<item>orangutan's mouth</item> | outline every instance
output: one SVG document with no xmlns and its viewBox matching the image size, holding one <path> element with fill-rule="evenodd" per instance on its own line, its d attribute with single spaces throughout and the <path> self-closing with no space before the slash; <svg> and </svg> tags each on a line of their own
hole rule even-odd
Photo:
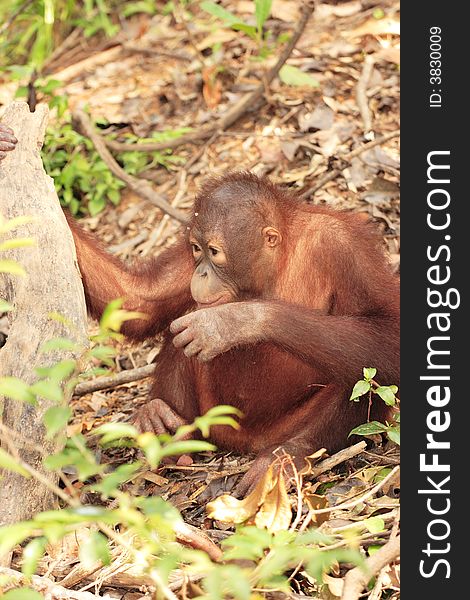
<svg viewBox="0 0 470 600">
<path fill-rule="evenodd" d="M 206 302 L 197 302 L 197 307 L 200 308 L 208 308 L 220 305 L 227 303 L 231 300 L 231 296 L 228 294 L 222 294 L 222 295 L 214 299 L 210 299 Z"/>
</svg>

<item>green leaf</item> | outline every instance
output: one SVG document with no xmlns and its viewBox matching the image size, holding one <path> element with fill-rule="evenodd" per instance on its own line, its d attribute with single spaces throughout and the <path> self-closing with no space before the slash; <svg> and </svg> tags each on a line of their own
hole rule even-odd
<svg viewBox="0 0 470 600">
<path fill-rule="evenodd" d="M 101 437 L 100 443 L 103 445 L 116 440 L 120 440 L 123 438 L 130 438 L 135 439 L 139 434 L 137 428 L 130 424 L 117 422 L 115 423 L 107 423 L 100 426 L 94 432 Z"/>
<path fill-rule="evenodd" d="M 30 223 L 36 220 L 32 217 L 28 216 L 20 216 L 4 221 L 0 220 L 0 233 L 6 233 L 16 229 L 22 225 Z"/>
<path fill-rule="evenodd" d="M 298 68 L 290 65 L 284 65 L 279 72 L 279 77 L 283 83 L 287 85 L 296 86 L 302 86 L 315 88 L 319 87 L 318 81 L 308 74 L 302 71 Z"/>
<path fill-rule="evenodd" d="M 386 433 L 388 438 L 392 441 L 398 445 L 400 445 L 400 428 L 401 427 L 398 426 L 394 427 L 390 427 L 388 428 Z"/>
<path fill-rule="evenodd" d="M 43 420 L 47 430 L 47 438 L 52 439 L 57 433 L 65 430 L 68 422 L 72 415 L 72 410 L 67 406 L 55 406 L 49 408 L 44 415 Z"/>
<path fill-rule="evenodd" d="M 63 401 L 63 391 L 59 384 L 53 381 L 44 379 L 37 382 L 30 387 L 30 389 L 35 395 L 55 403 L 59 403 Z"/>
<path fill-rule="evenodd" d="M 17 464 L 16 459 L 4 450 L 5 449 L 0 448 L 0 467 L 9 471 L 17 473 L 21 475 L 26 478 L 30 478 L 31 476 L 21 465 Z"/>
<path fill-rule="evenodd" d="M 12 304 L 0 298 L 0 313 L 8 312 L 12 310 L 14 308 Z"/>
<path fill-rule="evenodd" d="M 221 6 L 209 0 L 205 0 L 200 3 L 200 7 L 205 11 L 214 16 L 222 20 L 228 24 L 232 25 L 236 23 L 239 23 L 240 19 L 227 10 Z"/>
<path fill-rule="evenodd" d="M 52 367 L 49 371 L 49 375 L 50 379 L 56 382 L 61 382 L 67 379 L 75 371 L 76 365 L 76 361 L 70 359 L 66 359 L 59 362 Z"/>
<path fill-rule="evenodd" d="M 258 34 L 257 29 L 253 26 L 240 22 L 239 23 L 235 23 L 231 25 L 231 28 L 236 31 L 241 31 L 248 35 L 251 39 L 256 39 Z"/>
<path fill-rule="evenodd" d="M 42 93 L 46 94 L 50 94 L 62 86 L 63 86 L 63 82 L 53 79 L 49 79 L 41 88 Z"/>
<path fill-rule="evenodd" d="M 40 352 L 44 353 L 52 351 L 61 350 L 72 351 L 77 349 L 77 344 L 70 340 L 66 338 L 54 338 L 49 340 L 42 345 L 40 349 Z"/>
<path fill-rule="evenodd" d="M 271 12 L 272 0 L 255 0 L 255 13 L 257 26 L 259 31 L 261 31 L 265 22 L 269 16 L 270 12 Z"/>
<path fill-rule="evenodd" d="M 99 532 L 93 531 L 85 541 L 80 544 L 79 555 L 80 560 L 85 569 L 90 569 L 94 567 L 96 563 L 100 562 L 104 565 L 110 564 L 111 560 L 107 538 Z"/>
<path fill-rule="evenodd" d="M 142 465 L 140 461 L 134 461 L 136 462 L 121 465 L 117 468 L 111 474 L 104 476 L 99 484 L 92 486 L 93 489 L 102 493 L 106 497 L 108 497 L 115 493 L 122 484 L 128 481 L 141 469 Z"/>
<path fill-rule="evenodd" d="M 355 385 L 349 399 L 351 401 L 355 401 L 371 390 L 371 386 L 370 382 L 363 380 L 359 380 Z"/>
<path fill-rule="evenodd" d="M 36 572 L 38 561 L 43 557 L 47 541 L 46 537 L 39 537 L 30 541 L 23 550 L 22 557 L 22 565 L 21 569 L 24 576 L 29 577 Z"/>
<path fill-rule="evenodd" d="M 137 439 L 137 444 L 142 451 L 144 452 L 145 456 L 152 468 L 156 468 L 159 464 L 162 455 L 161 454 L 162 446 L 159 439 L 156 435 L 149 432 L 144 433 L 139 435 Z"/>
<path fill-rule="evenodd" d="M 33 238 L 12 238 L 14 239 L 7 240 L 1 243 L 0 244 L 0 251 L 4 251 L 18 248 L 23 247 L 29 247 L 34 246 L 36 242 Z"/>
<path fill-rule="evenodd" d="M 11 525 L 0 527 L 0 556 L 3 556 L 7 554 L 18 544 L 22 543 L 24 540 L 32 535 L 35 528 L 31 522 L 25 521 L 27 522 L 22 522 Z"/>
<path fill-rule="evenodd" d="M 365 436 L 377 434 L 385 432 L 389 429 L 387 426 L 377 421 L 373 421 L 368 423 L 361 425 L 353 429 L 350 433 L 348 437 L 352 435 L 363 435 Z"/>
<path fill-rule="evenodd" d="M 8 376 L 0 377 L 0 395 L 8 397 L 14 400 L 22 401 L 31 404 L 35 404 L 36 402 L 35 398 L 28 385 L 19 378 Z"/>
<path fill-rule="evenodd" d="M 222 547 L 224 551 L 224 560 L 242 559 L 253 560 L 258 560 L 265 555 L 265 550 L 270 548 L 273 541 L 273 535 L 266 529 L 260 529 L 254 526 L 244 526 L 234 534 L 222 541 Z"/>
<path fill-rule="evenodd" d="M 378 533 L 385 530 L 385 523 L 383 519 L 379 517 L 369 517 L 362 522 L 369 532 L 373 534 Z"/>
<path fill-rule="evenodd" d="M 22 588 L 11 589 L 1 596 L 2 600 L 44 600 L 44 596 L 35 590 L 31 588 L 21 587 Z"/>
<path fill-rule="evenodd" d="M 183 441 L 170 442 L 162 449 L 161 453 L 161 457 L 181 455 L 182 454 L 187 454 L 206 451 L 212 451 L 217 449 L 214 445 L 204 441 L 194 440 L 181 440 Z"/>
<path fill-rule="evenodd" d="M 106 202 L 104 198 L 100 198 L 94 197 L 88 202 L 88 209 L 89 211 L 91 216 L 95 216 L 101 212 L 105 207 L 106 206 Z"/>
<path fill-rule="evenodd" d="M 224 415 L 228 415 L 232 414 L 240 417 L 244 414 L 240 410 L 233 406 L 229 405 L 218 405 L 211 408 L 203 415 L 210 418 Z"/>
<path fill-rule="evenodd" d="M 377 372 L 377 369 L 375 368 L 365 368 L 363 369 L 364 379 L 366 380 L 370 380 L 374 378 Z"/>
<path fill-rule="evenodd" d="M 152 15 L 156 13 L 157 9 L 156 4 L 153 0 L 137 0 L 139 1 L 124 4 L 124 8 L 123 13 L 124 17 L 128 17 L 140 13 L 144 13 Z"/>
<path fill-rule="evenodd" d="M 25 276 L 26 272 L 22 266 L 17 262 L 13 260 L 7 259 L 2 259 L 0 262 L 0 273 L 8 273 L 14 275 L 21 276 Z"/>
<path fill-rule="evenodd" d="M 375 393 L 379 395 L 382 400 L 389 406 L 394 406 L 396 402 L 396 398 L 394 393 L 391 388 L 393 386 L 381 386 L 374 390 Z"/>
<path fill-rule="evenodd" d="M 120 192 L 116 189 L 108 189 L 107 194 L 108 199 L 115 205 L 119 204 L 121 197 L 121 196 Z"/>
<path fill-rule="evenodd" d="M 203 586 L 209 600 L 221 599 L 230 597 L 239 600 L 249 600 L 251 596 L 251 587 L 248 572 L 235 565 L 220 565 L 217 569 L 213 569 L 204 577 Z"/>
</svg>

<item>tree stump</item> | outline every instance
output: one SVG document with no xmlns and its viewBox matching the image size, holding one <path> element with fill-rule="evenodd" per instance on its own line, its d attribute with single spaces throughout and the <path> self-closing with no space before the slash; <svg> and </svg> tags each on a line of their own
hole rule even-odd
<svg viewBox="0 0 470 600">
<path fill-rule="evenodd" d="M 34 217 L 32 221 L 9 233 L 10 237 L 29 237 L 35 240 L 35 246 L 2 252 L 0 257 L 12 259 L 20 263 L 27 273 L 25 277 L 0 273 L 0 297 L 14 305 L 14 310 L 8 313 L 9 333 L 5 346 L 0 349 L 0 376 L 15 376 L 30 384 L 37 380 L 36 367 L 49 366 L 66 358 L 78 359 L 87 343 L 85 300 L 72 237 L 59 203 L 52 179 L 45 173 L 39 152 L 42 145 L 48 117 L 48 107 L 41 105 L 32 114 L 25 102 L 14 102 L 7 109 L 1 121 L 13 129 L 18 140 L 17 146 L 0 164 L 0 212 L 6 220 L 22 215 Z M 3 430 L 0 434 L 3 447 L 14 444 L 23 460 L 45 475 L 50 482 L 56 477 L 42 467 L 42 458 L 56 451 L 60 442 L 46 440 L 42 417 L 52 403 L 41 399 L 38 407 L 9 399 L 0 397 L 0 408 L 3 404 L 3 425 L 14 433 Z M 18 474 L 5 471 L 0 475 L 0 523 L 11 523 L 30 518 L 39 511 L 50 509 L 54 504 L 54 495 L 48 488 L 32 478 L 27 479 Z M 81 345 L 81 350 L 41 353 L 40 348 L 46 341 L 58 337 L 66 337 Z M 52 312 L 59 313 L 70 323 L 69 327 L 49 317 Z"/>
</svg>

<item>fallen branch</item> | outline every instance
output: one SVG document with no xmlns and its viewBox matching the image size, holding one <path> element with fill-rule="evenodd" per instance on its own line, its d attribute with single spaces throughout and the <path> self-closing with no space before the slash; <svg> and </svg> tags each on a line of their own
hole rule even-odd
<svg viewBox="0 0 470 600">
<path fill-rule="evenodd" d="M 169 215 L 181 223 L 186 223 L 188 219 L 185 213 L 173 207 L 155 191 L 149 182 L 129 175 L 116 161 L 107 148 L 103 139 L 96 131 L 88 115 L 82 110 L 78 109 L 73 114 L 73 118 L 79 125 L 84 134 L 88 136 L 93 143 L 97 152 L 114 175 L 123 181 L 136 193 L 156 206 L 165 213 Z"/>
<path fill-rule="evenodd" d="M 10 588 L 17 587 L 20 585 L 31 587 L 44 595 L 46 599 L 53 600 L 96 600 L 96 595 L 92 593 L 70 590 L 62 586 L 57 584 L 49 578 L 35 575 L 27 578 L 20 572 L 4 567 L 0 567 L 0 575 L 11 580 L 11 586 L 7 584 L 3 583 L 1 587 L 1 591 L 5 591 Z M 111 596 L 106 594 L 100 598 L 111 600 Z"/>
<path fill-rule="evenodd" d="M 262 97 L 267 88 L 277 76 L 280 70 L 290 56 L 297 43 L 304 31 L 308 21 L 314 10 L 314 3 L 310 1 L 304 3 L 298 24 L 291 38 L 285 47 L 278 60 L 255 89 L 241 98 L 239 102 L 230 109 L 214 123 L 204 126 L 197 130 L 168 141 L 159 143 L 129 144 L 106 139 L 104 141 L 109 148 L 116 151 L 157 151 L 170 148 L 175 148 L 187 143 L 192 143 L 209 138 L 216 132 L 226 130 L 232 125 Z"/>
<path fill-rule="evenodd" d="M 364 132 L 366 135 L 370 133 L 372 129 L 372 119 L 367 94 L 367 90 L 372 73 L 375 61 L 374 55 L 367 55 L 365 59 L 361 75 L 356 86 L 356 100 L 362 119 L 364 128 Z"/>
<path fill-rule="evenodd" d="M 327 183 L 337 178 L 348 167 L 351 160 L 359 155 L 400 135 L 400 130 L 394 130 L 351 151 L 345 154 L 339 154 L 338 157 L 345 165 L 340 168 L 336 168 L 328 172 L 322 177 L 317 182 L 315 185 L 301 193 L 299 197 L 302 199 L 307 199 L 319 190 Z"/>
<path fill-rule="evenodd" d="M 125 370 L 113 375 L 100 377 L 86 382 L 79 383 L 75 388 L 73 394 L 75 396 L 80 396 L 100 390 L 116 387 L 123 384 L 140 380 L 152 375 L 155 369 L 155 364 L 151 364 L 129 370 Z"/>
<path fill-rule="evenodd" d="M 329 457 L 315 465 L 308 474 L 316 479 L 319 475 L 328 471 L 339 464 L 359 454 L 367 447 L 367 443 L 364 440 L 354 445 L 344 449 Z"/>
<path fill-rule="evenodd" d="M 108 64 L 117 59 L 122 52 L 122 48 L 120 45 L 116 45 L 101 52 L 96 52 L 86 58 L 50 75 L 56 80 L 65 83 L 80 75 L 84 72 L 93 70 L 96 67 L 104 64 Z"/>
<path fill-rule="evenodd" d="M 216 562 L 220 560 L 222 556 L 222 551 L 209 537 L 200 530 L 195 527 L 183 522 L 175 524 L 174 529 L 177 541 L 186 546 L 206 552 L 211 559 Z"/>
<path fill-rule="evenodd" d="M 400 535 L 392 539 L 366 560 L 365 569 L 362 567 L 356 567 L 349 571 L 344 578 L 344 586 L 341 600 L 357 600 L 368 583 L 374 575 L 387 565 L 394 561 L 400 554 Z"/>
</svg>

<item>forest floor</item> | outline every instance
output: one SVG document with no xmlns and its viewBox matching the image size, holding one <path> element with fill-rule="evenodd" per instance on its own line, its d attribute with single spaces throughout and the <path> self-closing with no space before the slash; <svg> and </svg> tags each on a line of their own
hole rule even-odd
<svg viewBox="0 0 470 600">
<path fill-rule="evenodd" d="M 152 182 L 154 190 L 180 210 L 190 210 L 196 189 L 208 177 L 235 168 L 269 176 L 272 181 L 303 193 L 306 201 L 367 213 L 380 228 L 394 271 L 399 269 L 400 224 L 399 189 L 399 135 L 344 161 L 340 157 L 399 128 L 399 1 L 393 0 L 380 2 L 352 0 L 340 3 L 319 3 L 287 63 L 308 74 L 311 80 L 303 85 L 288 85 L 276 78 L 263 97 L 227 130 L 216 133 L 208 139 L 175 148 L 165 166 L 156 165 L 138 175 Z M 219 26 L 205 13 L 198 11 L 189 23 L 183 13 L 164 16 L 137 15 L 115 39 L 99 42 L 80 39 L 54 59 L 48 67 L 50 76 L 61 81 L 71 109 L 87 106 L 93 120 L 105 119 L 108 124 L 102 133 L 131 133 L 148 138 L 153 131 L 199 128 L 224 115 L 241 97 L 254 89 L 278 57 L 280 45 L 260 61 L 256 43 L 239 31 Z M 363 547 L 382 545 L 397 532 L 399 517 L 399 482 L 397 473 L 364 502 L 361 497 L 399 464 L 398 446 L 375 435 L 366 448 L 313 478 L 311 470 L 303 483 L 315 508 L 351 501 L 352 508 L 327 514 L 316 522 L 326 531 L 337 531 L 369 516 L 380 516 L 385 524 L 382 532 L 364 532 L 360 540 Z M 206 517 L 205 503 L 233 486 L 250 464 L 251 457 L 212 451 L 148 472 L 126 487 L 139 495 L 157 494 L 171 501 L 181 512 L 186 522 L 201 529 L 218 544 L 234 526 Z M 110 251 L 123 260 L 156 255 L 174 240 L 179 224 L 127 188 L 118 206 L 109 205 L 97 216 L 81 219 L 86 228 L 96 233 Z M 108 421 L 128 421 L 137 407 L 146 402 L 150 380 L 145 379 L 74 398 L 71 431 L 92 435 L 94 427 Z M 140 345 L 120 344 L 115 366 L 117 372 L 158 362 L 159 348 L 150 340 Z M 275 38 L 296 28 L 302 3 L 294 0 L 278 0 L 265 26 Z M 399 597 L 399 566 L 396 562 L 381 573 L 369 598 Z M 233 11 L 249 21 L 254 4 L 240 0 L 232 3 Z M 126 450 L 107 452 L 105 460 L 114 466 L 127 460 Z M 299 594 L 310 594 L 309 584 L 299 575 L 292 584 Z M 314 185 L 335 167 L 341 169 L 338 175 L 313 192 Z M 1 88 L 0 100 L 4 105 L 12 100 L 14 84 Z M 103 590 L 120 587 L 112 576 L 103 579 Z M 330 586 L 331 598 L 340 595 L 334 580 Z"/>
</svg>

